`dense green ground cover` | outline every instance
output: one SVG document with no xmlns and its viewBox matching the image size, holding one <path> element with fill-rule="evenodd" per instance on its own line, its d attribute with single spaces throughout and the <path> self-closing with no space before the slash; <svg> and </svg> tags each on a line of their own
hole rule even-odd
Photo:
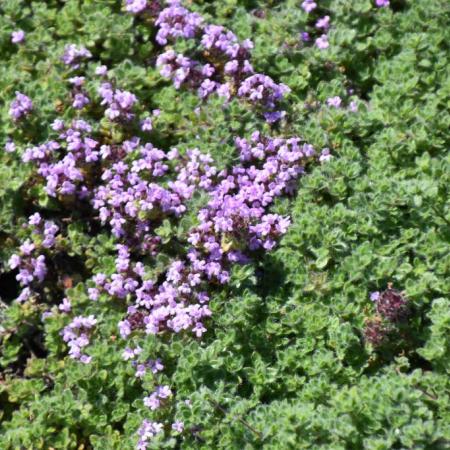
<svg viewBox="0 0 450 450">
<path fill-rule="evenodd" d="M 276 250 L 233 272 L 231 285 L 214 291 L 211 305 L 214 315 L 202 341 L 185 335 L 141 339 L 145 353 L 162 355 L 166 364 L 165 379 L 180 400 L 161 414 L 186 422 L 183 438 L 156 438 L 154 448 L 219 449 L 444 449 L 450 446 L 449 367 L 449 187 L 450 65 L 449 4 L 443 0 L 391 1 L 390 8 L 376 8 L 370 0 L 319 0 L 321 12 L 331 16 L 330 48 L 323 51 L 300 42 L 299 33 L 312 25 L 298 1 L 186 1 L 187 7 L 255 42 L 254 67 L 293 89 L 288 98 L 288 119 L 270 132 L 278 136 L 299 135 L 319 149 L 328 146 L 334 157 L 326 163 L 309 167 L 294 198 L 279 201 L 273 210 L 290 216 L 293 223 Z M 0 151 L 0 449 L 133 449 L 137 430 L 142 420 L 153 415 L 142 403 L 142 386 L 149 388 L 150 381 L 138 382 L 130 365 L 120 357 L 125 345 L 115 334 L 125 307 L 104 299 L 96 303 L 87 300 L 85 281 L 90 273 L 111 270 L 113 241 L 107 229 L 91 230 L 81 214 L 47 198 L 32 171 L 17 155 Z M 159 49 L 153 42 L 154 30 L 124 12 L 118 0 L 45 1 L 5 0 L 0 3 L 0 147 L 12 136 L 21 152 L 29 142 L 40 143 L 49 136 L 49 125 L 67 98 L 66 72 L 59 59 L 67 43 L 82 43 L 95 55 L 88 68 L 92 73 L 100 60 L 108 66 L 121 86 L 134 92 L 149 109 L 161 108 L 151 140 L 160 147 L 199 148 L 212 154 L 221 167 L 235 161 L 233 137 L 269 127 L 243 104 L 234 101 L 227 110 L 213 97 L 195 114 L 199 101 L 193 93 L 174 90 L 153 65 Z M 90 346 L 93 362 L 86 366 L 70 359 L 58 331 L 68 322 L 63 314 L 42 322 L 41 313 L 62 300 L 62 285 L 48 293 L 47 304 L 15 304 L 18 287 L 6 263 L 23 236 L 22 222 L 35 210 L 60 220 L 70 217 L 67 244 L 72 264 L 61 263 L 61 275 L 68 275 L 73 286 L 64 290 L 78 314 L 96 314 L 101 323 Z M 389 281 L 408 298 L 410 314 L 401 331 L 377 348 L 364 341 L 365 323 L 376 314 L 369 293 L 385 289 Z M 29 127 L 19 130 L 7 116 L 16 89 L 32 97 L 37 110 Z M 160 228 L 169 246 L 195 219 L 195 205 L 178 228 Z M 23 46 L 11 45 L 10 33 L 19 27 L 27 32 Z M 345 108 L 326 107 L 326 99 L 341 95 Z M 349 101 L 357 101 L 357 112 L 348 111 Z"/>
</svg>

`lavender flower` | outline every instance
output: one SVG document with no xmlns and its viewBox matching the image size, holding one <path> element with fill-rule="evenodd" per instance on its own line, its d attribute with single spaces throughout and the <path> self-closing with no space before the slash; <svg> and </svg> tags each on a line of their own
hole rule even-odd
<svg viewBox="0 0 450 450">
<path fill-rule="evenodd" d="M 20 44 L 24 42 L 25 38 L 25 33 L 23 30 L 19 29 L 20 30 L 13 31 L 11 35 L 11 42 L 15 44 Z"/>
<path fill-rule="evenodd" d="M 76 316 L 69 325 L 66 326 L 61 333 L 64 341 L 69 345 L 69 356 L 74 359 L 80 360 L 81 362 L 86 364 L 90 363 L 91 359 L 92 358 L 82 352 L 89 343 L 89 335 L 94 326 L 96 325 L 97 321 L 93 315 L 87 316 L 89 317 Z"/>
<path fill-rule="evenodd" d="M 62 302 L 58 307 L 58 309 L 62 312 L 63 312 L 67 313 L 71 311 L 71 305 L 70 301 L 66 298 L 64 298 Z"/>
<path fill-rule="evenodd" d="M 388 0 L 375 0 L 375 5 L 378 7 L 388 7 L 390 5 L 390 1 Z"/>
<path fill-rule="evenodd" d="M 177 432 L 180 433 L 182 433 L 184 429 L 184 423 L 181 421 L 176 420 L 172 425 L 172 429 Z"/>
<path fill-rule="evenodd" d="M 126 10 L 131 13 L 135 14 L 139 14 L 140 13 L 146 9 L 148 5 L 146 0 L 126 0 Z"/>
<path fill-rule="evenodd" d="M 340 108 L 342 103 L 342 99 L 338 96 L 333 96 L 335 97 L 328 98 L 326 101 L 327 105 L 336 108 Z"/>
<path fill-rule="evenodd" d="M 307 32 L 305 31 L 300 33 L 300 39 L 304 42 L 309 42 L 311 39 L 310 34 Z"/>
<path fill-rule="evenodd" d="M 177 4 L 174 4 L 163 10 L 159 15 L 155 23 L 159 28 L 158 32 L 156 36 L 156 41 L 161 45 L 166 45 L 169 39 L 173 40 L 179 37 L 187 39 L 193 38 L 201 27 L 203 20 L 201 16 L 196 13 L 192 13 L 183 7 Z"/>
<path fill-rule="evenodd" d="M 328 148 L 324 148 L 321 153 L 319 157 L 319 162 L 324 163 L 330 161 L 333 157 L 330 152 L 330 149 Z"/>
<path fill-rule="evenodd" d="M 9 153 L 13 153 L 16 149 L 16 147 L 13 141 L 9 140 L 6 143 L 4 148 L 5 152 Z"/>
<path fill-rule="evenodd" d="M 99 65 L 95 70 L 95 74 L 101 76 L 105 76 L 107 74 L 108 70 L 107 66 L 105 65 Z"/>
<path fill-rule="evenodd" d="M 315 40 L 316 47 L 317 46 L 320 50 L 327 49 L 329 46 L 328 37 L 325 33 Z"/>
<path fill-rule="evenodd" d="M 308 13 L 312 12 L 317 6 L 317 4 L 312 0 L 306 0 L 302 2 L 302 8 Z"/>
<path fill-rule="evenodd" d="M 321 18 L 316 22 L 315 26 L 317 29 L 321 29 L 325 31 L 327 31 L 330 27 L 330 18 L 328 15 Z"/>
<path fill-rule="evenodd" d="M 10 106 L 9 113 L 11 117 L 12 117 L 14 121 L 18 121 L 26 116 L 31 112 L 33 108 L 33 104 L 30 98 L 24 94 L 20 92 L 16 91 L 16 96 Z"/>
<path fill-rule="evenodd" d="M 64 64 L 69 66 L 74 69 L 78 69 L 80 67 L 81 63 L 84 59 L 88 59 L 92 57 L 92 55 L 85 47 L 81 46 L 77 47 L 74 43 L 66 45 L 64 53 L 61 59 Z"/>
<path fill-rule="evenodd" d="M 139 439 L 137 446 L 137 450 L 146 450 L 149 441 L 157 434 L 161 433 L 163 430 L 163 424 L 156 422 L 154 422 L 144 419 L 141 426 L 138 431 Z"/>
</svg>

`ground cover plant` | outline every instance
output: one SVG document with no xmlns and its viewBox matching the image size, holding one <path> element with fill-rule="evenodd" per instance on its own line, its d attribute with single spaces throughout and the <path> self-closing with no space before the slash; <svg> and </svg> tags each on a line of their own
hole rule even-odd
<svg viewBox="0 0 450 450">
<path fill-rule="evenodd" d="M 7 0 L 0 3 L 0 228 L 0 449 L 130 449 L 134 448 L 235 449 L 444 449 L 450 447 L 449 376 L 449 154 L 449 7 L 446 1 L 363 0 L 203 1 L 115 0 L 41 1 Z"/>
</svg>

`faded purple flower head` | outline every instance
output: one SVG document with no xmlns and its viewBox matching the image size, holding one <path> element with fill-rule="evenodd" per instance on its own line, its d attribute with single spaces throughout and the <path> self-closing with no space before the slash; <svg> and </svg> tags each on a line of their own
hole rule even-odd
<svg viewBox="0 0 450 450">
<path fill-rule="evenodd" d="M 376 305 L 377 311 L 381 316 L 388 320 L 392 322 L 396 322 L 405 319 L 408 314 L 409 310 L 407 300 L 402 293 L 390 287 L 381 293 L 376 301 Z"/>
<path fill-rule="evenodd" d="M 364 332 L 364 337 L 366 341 L 376 347 L 383 343 L 386 339 L 388 335 L 389 331 L 383 323 L 379 317 L 375 317 L 375 318 L 367 320 L 365 325 Z"/>
</svg>

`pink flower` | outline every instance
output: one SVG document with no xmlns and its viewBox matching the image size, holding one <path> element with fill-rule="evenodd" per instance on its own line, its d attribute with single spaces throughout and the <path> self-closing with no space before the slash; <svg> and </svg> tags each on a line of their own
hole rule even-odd
<svg viewBox="0 0 450 450">
<path fill-rule="evenodd" d="M 317 21 L 315 27 L 318 29 L 328 30 L 330 26 L 330 17 L 327 15 Z"/>
<path fill-rule="evenodd" d="M 313 11 L 317 6 L 317 4 L 312 0 L 307 0 L 303 1 L 302 5 L 301 5 L 305 12 L 309 13 Z"/>
<path fill-rule="evenodd" d="M 19 29 L 20 30 L 13 31 L 11 35 L 11 42 L 15 44 L 19 44 L 23 42 L 25 39 L 25 33 L 23 30 Z"/>
<path fill-rule="evenodd" d="M 316 39 L 315 43 L 318 48 L 322 50 L 325 49 L 327 49 L 329 46 L 328 37 L 325 33 L 318 38 Z"/>
</svg>

